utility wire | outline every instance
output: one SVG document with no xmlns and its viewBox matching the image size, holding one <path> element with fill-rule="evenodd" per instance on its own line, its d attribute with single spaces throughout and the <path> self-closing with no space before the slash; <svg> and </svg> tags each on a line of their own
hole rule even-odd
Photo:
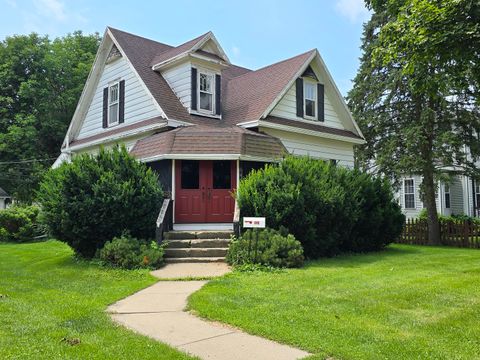
<svg viewBox="0 0 480 360">
<path fill-rule="evenodd" d="M 0 162 L 0 165 L 17 164 L 27 163 L 38 162 L 42 162 L 49 161 L 57 159 L 55 156 L 54 158 L 36 159 L 22 160 L 18 161 L 14 161 Z"/>
</svg>

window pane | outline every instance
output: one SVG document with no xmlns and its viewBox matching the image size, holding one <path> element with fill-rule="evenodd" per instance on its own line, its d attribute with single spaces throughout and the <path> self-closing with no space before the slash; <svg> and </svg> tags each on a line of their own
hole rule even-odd
<svg viewBox="0 0 480 360">
<path fill-rule="evenodd" d="M 231 172 L 230 161 L 213 161 L 213 189 L 231 189 Z"/>
<path fill-rule="evenodd" d="M 305 114 L 308 116 L 315 117 L 315 101 L 309 100 L 307 98 L 305 105 Z"/>
<path fill-rule="evenodd" d="M 450 208 L 450 195 L 449 193 L 445 193 L 445 208 Z"/>
<path fill-rule="evenodd" d="M 314 84 L 306 82 L 305 85 L 305 99 L 314 100 L 315 100 L 316 91 L 316 87 Z"/>
<path fill-rule="evenodd" d="M 200 107 L 202 110 L 206 110 L 211 111 L 212 109 L 212 95 L 207 93 L 201 92 L 200 93 Z"/>
<path fill-rule="evenodd" d="M 409 209 L 415 208 L 415 205 L 414 194 L 405 194 L 405 208 L 411 208 Z"/>
<path fill-rule="evenodd" d="M 118 101 L 118 84 L 116 84 L 110 87 L 109 104 L 110 102 L 110 104 L 115 102 Z"/>
<path fill-rule="evenodd" d="M 117 122 L 118 120 L 118 103 L 114 104 L 109 106 L 109 124 L 112 124 Z"/>
<path fill-rule="evenodd" d="M 212 81 L 212 77 L 213 76 L 201 73 L 200 74 L 200 91 L 212 92 L 211 91 L 212 87 L 211 86 Z"/>
<path fill-rule="evenodd" d="M 181 189 L 199 189 L 199 161 L 193 160 L 181 160 Z"/>
</svg>

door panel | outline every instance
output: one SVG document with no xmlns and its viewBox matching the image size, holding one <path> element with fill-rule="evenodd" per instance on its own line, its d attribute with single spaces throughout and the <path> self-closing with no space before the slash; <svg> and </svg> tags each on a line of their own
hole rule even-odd
<svg viewBox="0 0 480 360">
<path fill-rule="evenodd" d="M 175 222 L 180 223 L 211 222 L 232 222 L 235 202 L 232 194 L 236 186 L 236 161 L 225 160 L 212 161 L 176 160 L 175 177 L 176 194 L 175 209 Z"/>
<path fill-rule="evenodd" d="M 236 161 L 215 160 L 209 162 L 208 177 L 209 182 L 207 188 L 208 195 L 207 210 L 206 210 L 207 222 L 217 222 L 221 223 L 226 222 L 232 222 L 234 213 L 234 199 L 232 194 L 236 186 Z"/>
</svg>

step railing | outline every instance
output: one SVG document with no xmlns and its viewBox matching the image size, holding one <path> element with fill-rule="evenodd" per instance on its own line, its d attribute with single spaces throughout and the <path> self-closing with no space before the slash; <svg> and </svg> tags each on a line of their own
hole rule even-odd
<svg viewBox="0 0 480 360">
<path fill-rule="evenodd" d="M 163 242 L 164 238 L 164 233 L 169 231 L 173 229 L 173 200 L 169 198 L 165 198 L 163 202 L 157 218 L 156 225 L 156 242 L 159 244 Z"/>
<path fill-rule="evenodd" d="M 235 205 L 233 221 L 233 229 L 235 237 L 239 238 L 241 234 L 240 219 L 240 207 L 239 207 L 237 199 L 235 199 Z"/>
</svg>

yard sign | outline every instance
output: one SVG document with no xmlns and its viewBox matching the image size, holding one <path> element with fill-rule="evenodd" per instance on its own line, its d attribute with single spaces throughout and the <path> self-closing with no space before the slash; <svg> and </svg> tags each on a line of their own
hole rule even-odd
<svg viewBox="0 0 480 360">
<path fill-rule="evenodd" d="M 266 224 L 265 217 L 244 217 L 243 220 L 243 227 L 246 228 L 265 228 L 265 222 Z"/>
</svg>

